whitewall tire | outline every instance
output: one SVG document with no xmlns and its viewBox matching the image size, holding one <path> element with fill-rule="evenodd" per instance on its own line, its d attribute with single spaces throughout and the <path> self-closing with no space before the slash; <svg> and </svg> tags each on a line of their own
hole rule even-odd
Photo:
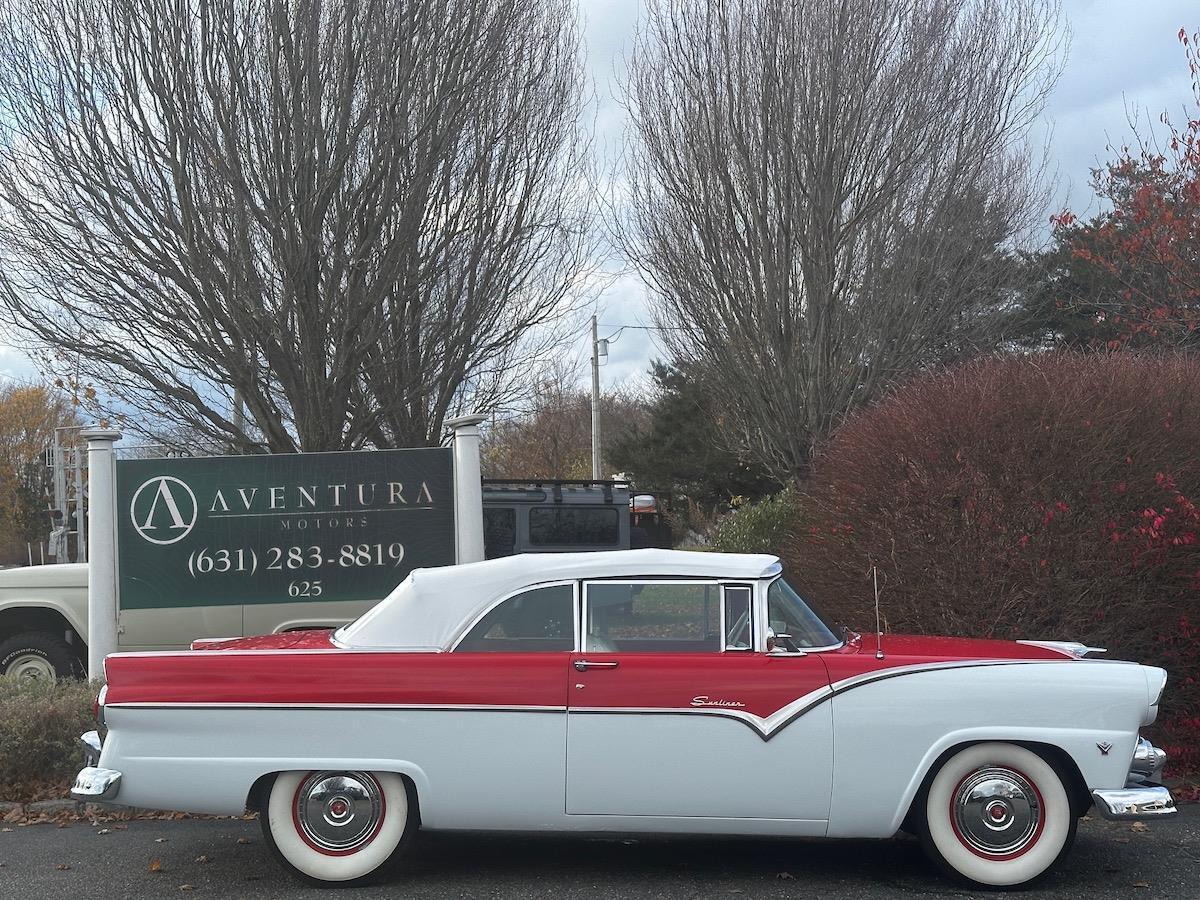
<svg viewBox="0 0 1200 900">
<path fill-rule="evenodd" d="M 355 884 L 373 880 L 385 873 L 397 856 L 416 819 L 403 778 L 396 773 L 348 771 L 280 772 L 271 786 L 260 814 L 265 838 L 281 862 L 301 879 L 322 884 Z"/>
<path fill-rule="evenodd" d="M 933 777 L 923 801 L 921 837 L 926 852 L 941 868 L 974 884 L 991 887 L 1015 887 L 1031 883 L 1049 871 L 1073 843 L 1077 824 L 1063 776 L 1050 763 L 1028 748 L 1006 743 L 980 743 L 963 749 L 946 760 Z"/>
</svg>

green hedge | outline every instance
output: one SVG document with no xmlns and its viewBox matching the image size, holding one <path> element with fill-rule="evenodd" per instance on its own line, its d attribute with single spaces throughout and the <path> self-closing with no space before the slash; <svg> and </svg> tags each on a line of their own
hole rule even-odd
<svg viewBox="0 0 1200 900">
<path fill-rule="evenodd" d="M 0 677 L 0 800 L 25 800 L 28 792 L 47 783 L 73 779 L 82 764 L 81 752 L 77 742 L 79 735 L 97 727 L 93 715 L 93 704 L 99 688 L 93 683 L 71 680 L 55 683 L 33 682 L 10 677 Z"/>
<path fill-rule="evenodd" d="M 746 504 L 723 519 L 714 533 L 711 544 L 712 549 L 724 552 L 765 553 L 780 555 L 800 517 L 800 508 L 796 492 L 789 487 L 777 494 L 754 503 Z"/>
</svg>

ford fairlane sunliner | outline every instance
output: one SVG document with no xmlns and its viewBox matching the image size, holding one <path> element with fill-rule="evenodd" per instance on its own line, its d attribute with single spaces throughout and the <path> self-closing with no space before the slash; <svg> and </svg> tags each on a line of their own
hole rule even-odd
<svg viewBox="0 0 1200 900">
<path fill-rule="evenodd" d="M 1071 847 L 1078 819 L 1093 807 L 1106 817 L 1132 819 L 1171 814 L 1175 803 L 1160 782 L 1164 755 L 1138 734 L 1155 719 L 1167 674 L 1160 668 L 1083 657 L 1088 648 L 1068 643 L 884 636 L 880 643 L 834 629 L 788 584 L 775 557 L 637 550 L 602 553 L 521 556 L 416 572 L 361 618 L 338 630 L 195 643 L 190 651 L 110 655 L 98 709 L 107 736 L 84 735 L 87 759 L 71 793 L 77 800 L 217 814 L 258 810 L 266 840 L 286 868 L 308 881 L 340 884 L 380 877 L 401 855 L 414 829 L 672 833 L 885 838 L 905 829 L 916 832 L 932 860 L 950 875 L 988 886 L 1024 885 L 1048 871 Z"/>
</svg>

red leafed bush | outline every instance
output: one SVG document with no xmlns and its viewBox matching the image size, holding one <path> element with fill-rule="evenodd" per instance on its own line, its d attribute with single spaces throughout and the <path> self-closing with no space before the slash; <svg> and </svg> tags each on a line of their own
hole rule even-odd
<svg viewBox="0 0 1200 900">
<path fill-rule="evenodd" d="M 1200 717 L 1200 459 L 1200 359 L 1127 353 L 1107 355 L 1050 354 L 1023 358 L 990 358 L 910 382 L 846 422 L 822 447 L 801 500 L 801 514 L 785 552 L 795 577 L 817 602 L 850 626 L 868 630 L 874 620 L 868 570 L 878 565 L 883 616 L 891 630 L 1016 638 L 1071 639 L 1109 648 L 1112 656 L 1162 664 L 1172 672 L 1164 717 Z"/>
</svg>

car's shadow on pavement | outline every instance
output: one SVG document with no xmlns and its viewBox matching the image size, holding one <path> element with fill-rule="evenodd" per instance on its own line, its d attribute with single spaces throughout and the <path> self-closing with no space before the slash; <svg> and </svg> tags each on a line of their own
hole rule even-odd
<svg viewBox="0 0 1200 900">
<path fill-rule="evenodd" d="M 419 835 L 392 882 L 415 894 L 435 884 L 443 890 L 458 886 L 466 895 L 485 882 L 501 897 L 511 888 L 544 884 L 547 890 L 568 887 L 572 896 L 690 896 L 745 892 L 760 895 L 795 896 L 819 888 L 823 895 L 842 897 L 883 897 L 899 895 L 996 896 L 994 892 L 977 892 L 942 877 L 922 851 L 918 840 L 908 835 L 880 841 L 630 837 L 526 837 L 431 833 Z M 1197 896 L 1196 844 L 1191 844 L 1192 875 L 1182 877 L 1179 840 L 1155 840 L 1148 831 L 1130 831 L 1128 825 L 1084 821 L 1074 848 L 1060 867 L 1023 896 Z M 1191 892 L 1171 893 L 1171 880 L 1181 888 L 1192 884 Z"/>
<path fill-rule="evenodd" d="M 455 898 L 686 898 L 735 896 L 865 900 L 917 896 L 997 898 L 998 894 L 964 888 L 942 877 L 925 858 L 916 839 L 906 836 L 880 841 L 843 841 L 615 836 L 522 836 L 468 833 L 417 833 L 396 871 L 384 884 L 338 892 L 304 885 L 288 876 L 270 855 L 256 821 L 236 819 L 141 820 L 5 828 L 0 835 L 0 900 L 66 900 L 181 896 L 219 898 L 280 898 L 397 897 L 448 900 Z M 1193 804 L 1168 821 L 1147 824 L 1084 820 L 1075 846 L 1060 868 L 1021 897 L 1086 899 L 1135 897 L 1195 900 L 1200 893 L 1200 807 Z"/>
</svg>

